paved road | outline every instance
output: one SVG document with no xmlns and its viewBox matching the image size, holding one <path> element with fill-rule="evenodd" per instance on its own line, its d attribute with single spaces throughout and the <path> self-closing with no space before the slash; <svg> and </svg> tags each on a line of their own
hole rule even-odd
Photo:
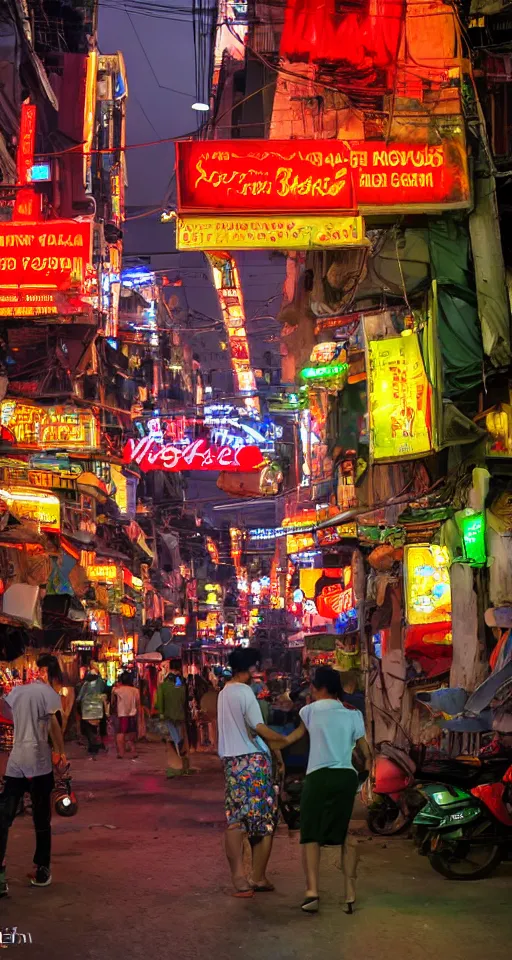
<svg viewBox="0 0 512 960">
<path fill-rule="evenodd" d="M 503 867 L 493 879 L 471 884 L 453 884 L 437 876 L 406 840 L 381 841 L 362 836 L 358 911 L 350 918 L 339 907 L 341 880 L 333 850 L 327 854 L 323 868 L 322 912 L 314 917 L 303 916 L 297 908 L 303 894 L 298 844 L 282 829 L 277 834 L 271 872 L 278 891 L 246 901 L 232 899 L 221 845 L 223 821 L 221 776 L 217 759 L 203 754 L 198 758 L 199 772 L 191 779 L 166 782 L 160 769 L 161 746 L 147 745 L 138 764 L 117 760 L 112 753 L 92 764 L 75 748 L 74 775 L 81 808 L 74 819 L 54 818 L 53 886 L 39 891 L 29 887 L 26 878 L 33 850 L 31 820 L 17 818 L 11 832 L 9 851 L 10 898 L 0 902 L 0 923 L 31 934 L 33 944 L 18 947 L 19 956 L 41 960 L 234 960 L 412 960 L 500 960 L 510 959 L 512 864 Z"/>
</svg>

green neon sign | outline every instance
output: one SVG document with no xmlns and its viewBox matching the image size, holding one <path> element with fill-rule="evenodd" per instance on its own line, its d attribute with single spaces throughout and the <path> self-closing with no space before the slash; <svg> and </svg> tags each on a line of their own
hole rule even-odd
<svg viewBox="0 0 512 960">
<path fill-rule="evenodd" d="M 485 537 L 485 517 L 483 513 L 466 513 L 466 515 L 461 515 L 462 511 L 455 517 L 461 534 L 463 550 L 463 556 L 462 561 L 473 566 L 482 566 L 486 564 L 487 560 Z"/>
<path fill-rule="evenodd" d="M 312 367 L 307 367 L 302 370 L 300 376 L 304 379 L 326 379 L 340 376 L 346 373 L 349 368 L 347 363 L 333 363 L 320 366 Z"/>
</svg>

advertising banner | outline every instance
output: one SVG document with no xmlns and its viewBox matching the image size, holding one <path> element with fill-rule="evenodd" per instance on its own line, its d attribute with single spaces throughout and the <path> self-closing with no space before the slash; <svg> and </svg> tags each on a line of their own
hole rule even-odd
<svg viewBox="0 0 512 960">
<path fill-rule="evenodd" d="M 245 219 L 231 216 L 215 217 L 186 216 L 177 219 L 177 249 L 181 250 L 258 249 L 285 249 L 304 250 L 353 246 L 361 246 L 366 243 L 363 218 L 359 216 L 320 216 L 290 217 L 283 219 L 268 217 Z"/>
<path fill-rule="evenodd" d="M 432 389 L 427 377 L 419 345 L 417 333 L 409 332 L 407 336 L 401 336 L 375 341 L 369 341 L 367 347 L 367 364 L 370 429 L 370 453 L 374 460 L 392 460 L 402 458 L 410 459 L 427 454 L 433 449 L 433 416 Z"/>
<path fill-rule="evenodd" d="M 466 151 L 462 134 L 435 145 L 423 143 L 386 143 L 381 141 L 283 140 L 179 141 L 176 145 L 176 172 L 178 188 L 178 210 L 182 213 L 214 212 L 218 214 L 260 212 L 300 215 L 313 213 L 378 212 L 388 209 L 404 212 L 431 209 L 468 207 L 470 198 Z"/>
<path fill-rule="evenodd" d="M 0 402 L 1 440 L 26 448 L 74 450 L 94 450 L 100 447 L 100 434 L 98 421 L 92 412 L 65 405 L 42 407 L 18 399 L 7 399 Z"/>
<path fill-rule="evenodd" d="M 92 226 L 91 221 L 63 220 L 32 222 L 0 222 L 0 315 L 29 316 L 56 313 L 59 307 L 59 296 L 83 293 L 87 269 L 91 262 Z M 77 313 L 80 303 L 76 305 Z"/>
</svg>

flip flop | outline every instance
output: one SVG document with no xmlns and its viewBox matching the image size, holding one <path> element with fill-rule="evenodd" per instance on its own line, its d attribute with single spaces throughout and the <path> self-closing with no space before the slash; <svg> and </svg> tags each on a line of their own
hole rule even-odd
<svg viewBox="0 0 512 960">
<path fill-rule="evenodd" d="M 253 884 L 252 888 L 255 893 L 274 892 L 276 887 L 270 883 L 265 883 L 263 884 Z"/>
<path fill-rule="evenodd" d="M 301 905 L 301 910 L 306 913 L 317 913 L 319 908 L 319 897 L 306 897 Z"/>
<path fill-rule="evenodd" d="M 233 891 L 232 896 L 236 898 L 240 898 L 247 899 L 252 898 L 254 894 L 254 889 L 250 888 L 246 890 L 237 890 Z"/>
</svg>

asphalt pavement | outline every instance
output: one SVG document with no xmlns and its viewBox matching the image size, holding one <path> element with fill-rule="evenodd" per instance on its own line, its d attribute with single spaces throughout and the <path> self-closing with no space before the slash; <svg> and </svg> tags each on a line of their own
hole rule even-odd
<svg viewBox="0 0 512 960">
<path fill-rule="evenodd" d="M 337 851 L 326 851 L 322 867 L 321 912 L 307 917 L 299 910 L 303 889 L 298 839 L 290 839 L 284 825 L 277 831 L 270 871 L 277 891 L 241 901 L 233 898 L 222 846 L 223 829 L 222 776 L 218 759 L 203 753 L 192 758 L 197 771 L 189 778 L 166 781 L 162 744 L 142 744 L 139 761 L 117 760 L 113 751 L 92 763 L 77 744 L 70 751 L 79 811 L 72 820 L 54 816 L 53 885 L 46 889 L 30 888 L 27 878 L 34 849 L 31 817 L 16 818 L 10 834 L 8 854 L 9 899 L 0 901 L 0 929 L 16 927 L 28 942 L 6 947 L 21 957 L 49 960 L 232 960 L 426 960 L 506 960 L 510 959 L 512 864 L 503 865 L 493 878 L 475 883 L 454 883 L 437 876 L 408 840 L 370 838 L 361 819 L 354 823 L 360 854 L 357 907 L 354 916 L 347 916 L 340 905 L 342 883 Z"/>
</svg>

